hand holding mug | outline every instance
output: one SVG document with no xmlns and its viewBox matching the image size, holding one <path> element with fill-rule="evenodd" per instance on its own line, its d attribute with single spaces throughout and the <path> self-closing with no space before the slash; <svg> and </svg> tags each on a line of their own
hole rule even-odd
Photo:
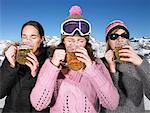
<svg viewBox="0 0 150 113">
<path fill-rule="evenodd" d="M 39 61 L 38 61 L 36 56 L 31 52 L 29 53 L 27 53 L 27 57 L 25 58 L 29 61 L 25 62 L 25 63 L 29 68 L 30 66 L 31 74 L 34 78 L 36 76 L 39 69 Z"/>
<path fill-rule="evenodd" d="M 81 47 L 77 49 L 75 55 L 76 55 L 78 60 L 84 63 L 83 67 L 84 65 L 83 69 L 85 66 L 84 66 L 85 64 L 87 68 L 88 67 L 92 65 L 92 61 L 89 55 L 88 54 L 87 50 L 83 47 Z"/>
<path fill-rule="evenodd" d="M 122 60 L 124 62 L 130 62 L 137 66 L 138 66 L 142 63 L 143 59 L 142 61 L 141 57 L 139 57 L 132 47 L 130 45 L 126 45 L 122 47 L 123 49 L 119 51 L 119 54 L 121 58 L 119 59 Z"/>
<path fill-rule="evenodd" d="M 64 49 L 56 49 L 54 52 L 53 56 L 51 60 L 51 61 L 54 65 L 58 67 L 60 65 L 61 61 L 64 61 L 65 59 L 65 57 L 66 53 Z"/>
<path fill-rule="evenodd" d="M 17 47 L 13 45 L 12 45 L 5 51 L 5 55 L 10 64 L 11 67 L 15 67 L 16 57 Z"/>
</svg>

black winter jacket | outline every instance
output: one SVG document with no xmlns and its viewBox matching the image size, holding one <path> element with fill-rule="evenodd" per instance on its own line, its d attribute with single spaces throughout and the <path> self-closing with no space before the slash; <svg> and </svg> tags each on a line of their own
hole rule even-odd
<svg viewBox="0 0 150 113">
<path fill-rule="evenodd" d="M 25 65 L 22 65 L 16 64 L 16 66 L 15 68 L 11 68 L 9 63 L 7 59 L 5 59 L 1 67 L 0 68 L 0 99 L 5 98 L 3 97 L 7 96 L 5 102 L 4 108 L 2 113 L 40 113 L 34 109 L 31 104 L 30 101 L 30 93 L 35 84 L 37 77 L 32 77 L 31 72 L 29 67 Z M 43 48 L 40 53 L 37 57 L 41 67 L 45 60 L 48 57 L 49 53 L 47 52 L 51 50 L 48 48 Z M 49 113 L 49 108 L 46 109 L 40 112 L 41 113 Z"/>
</svg>

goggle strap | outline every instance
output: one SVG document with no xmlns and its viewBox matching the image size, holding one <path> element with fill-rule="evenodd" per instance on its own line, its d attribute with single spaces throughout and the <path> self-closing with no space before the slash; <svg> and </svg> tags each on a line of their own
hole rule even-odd
<svg viewBox="0 0 150 113">
<path fill-rule="evenodd" d="M 81 31 L 81 21 L 79 21 L 79 28 Z"/>
</svg>

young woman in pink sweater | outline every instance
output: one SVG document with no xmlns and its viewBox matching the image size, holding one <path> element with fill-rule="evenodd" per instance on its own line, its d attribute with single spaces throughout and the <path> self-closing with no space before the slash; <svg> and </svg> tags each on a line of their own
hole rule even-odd
<svg viewBox="0 0 150 113">
<path fill-rule="evenodd" d="M 119 96 L 117 90 L 114 86 L 108 71 L 100 59 L 94 58 L 93 52 L 89 40 L 91 32 L 91 27 L 88 21 L 84 19 L 81 15 L 81 9 L 77 6 L 73 6 L 70 10 L 70 16 L 62 23 L 61 28 L 61 35 L 62 41 L 55 50 L 52 57 L 46 60 L 39 73 L 38 78 L 36 84 L 31 93 L 30 98 L 32 104 L 35 109 L 39 111 L 46 108 L 47 106 L 51 106 L 50 113 L 98 113 L 101 107 L 102 106 L 108 109 L 113 110 L 118 106 Z M 72 61 L 73 63 L 71 68 L 68 59 L 68 52 L 71 47 L 75 51 L 75 55 L 77 59 Z M 79 68 L 79 61 L 83 67 Z"/>
</svg>

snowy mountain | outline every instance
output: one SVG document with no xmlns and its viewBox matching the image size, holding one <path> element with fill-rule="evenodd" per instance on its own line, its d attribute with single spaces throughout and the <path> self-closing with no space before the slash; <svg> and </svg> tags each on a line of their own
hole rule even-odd
<svg viewBox="0 0 150 113">
<path fill-rule="evenodd" d="M 133 39 L 131 40 L 132 46 L 136 51 L 137 53 L 142 55 L 146 57 L 149 61 L 150 63 L 150 38 L 146 38 L 142 37 L 144 38 Z"/>
<path fill-rule="evenodd" d="M 142 37 L 143 38 L 133 38 L 129 41 L 131 41 L 131 44 L 138 54 L 140 54 L 146 57 L 149 61 L 150 63 L 150 38 L 146 38 Z M 95 56 L 99 58 L 104 56 L 104 52 L 106 48 L 106 44 L 105 42 L 101 42 L 97 40 L 93 37 L 92 36 L 90 42 L 92 45 L 92 47 L 94 51 Z M 60 42 L 61 41 L 59 37 L 55 36 L 46 36 L 45 41 L 45 46 L 57 46 Z M 11 44 L 15 43 L 9 40 L 0 40 L 0 65 L 1 65 L 4 58 L 3 52 L 5 48 Z"/>
</svg>

